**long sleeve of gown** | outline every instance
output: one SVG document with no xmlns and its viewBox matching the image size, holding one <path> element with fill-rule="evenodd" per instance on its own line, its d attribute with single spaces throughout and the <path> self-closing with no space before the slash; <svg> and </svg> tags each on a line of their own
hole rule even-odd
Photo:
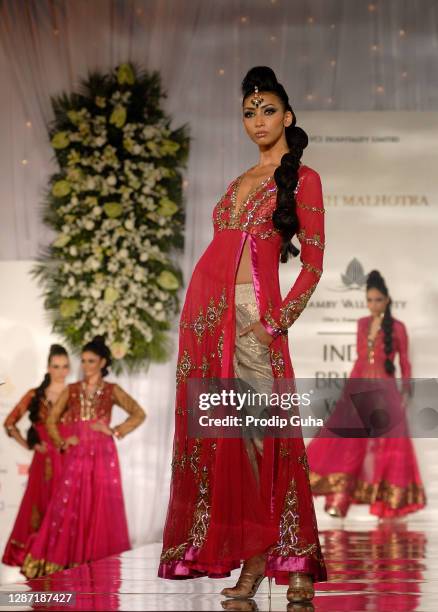
<svg viewBox="0 0 438 612">
<path fill-rule="evenodd" d="M 61 417 L 67 406 L 69 397 L 69 389 L 68 387 L 63 390 L 50 412 L 46 422 L 46 428 L 49 435 L 57 447 L 60 447 L 64 441 L 60 433 L 57 425 Z"/>
<path fill-rule="evenodd" d="M 410 392 L 411 390 L 410 379 L 412 370 L 408 350 L 409 342 L 406 328 L 404 324 L 400 323 L 397 327 L 397 346 L 399 354 L 399 362 L 401 374 L 403 390 Z"/>
<path fill-rule="evenodd" d="M 114 402 L 129 414 L 128 418 L 122 423 L 114 428 L 114 431 L 118 433 L 119 437 L 123 437 L 139 426 L 146 418 L 146 414 L 142 407 L 126 392 L 118 385 L 114 383 L 113 392 L 113 398 Z"/>
<path fill-rule="evenodd" d="M 268 332 L 275 337 L 287 330 L 299 316 L 304 309 L 319 281 L 323 270 L 323 257 L 325 245 L 324 220 L 324 212 L 321 181 L 318 172 L 312 171 L 304 177 L 296 196 L 297 206 L 297 214 L 299 222 L 299 230 L 297 236 L 301 244 L 300 260 L 301 264 L 301 270 L 294 284 L 279 306 L 272 308 L 270 305 L 263 315 L 260 320 Z"/>
<path fill-rule="evenodd" d="M 30 403 L 35 393 L 35 389 L 31 389 L 23 396 L 17 404 L 7 416 L 3 424 L 4 427 L 8 436 L 12 436 L 11 435 L 13 431 L 18 431 L 16 424 L 23 416 L 28 409 Z"/>
</svg>

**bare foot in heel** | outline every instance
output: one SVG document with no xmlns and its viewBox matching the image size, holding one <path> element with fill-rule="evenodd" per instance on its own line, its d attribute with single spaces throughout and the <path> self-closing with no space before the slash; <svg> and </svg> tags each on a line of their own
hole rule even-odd
<svg viewBox="0 0 438 612">
<path fill-rule="evenodd" d="M 255 596 L 259 586 L 265 576 L 264 575 L 266 559 L 265 555 L 256 555 L 245 561 L 242 567 L 240 575 L 235 587 L 225 588 L 220 593 L 225 596 L 236 599 L 249 599 Z"/>
</svg>

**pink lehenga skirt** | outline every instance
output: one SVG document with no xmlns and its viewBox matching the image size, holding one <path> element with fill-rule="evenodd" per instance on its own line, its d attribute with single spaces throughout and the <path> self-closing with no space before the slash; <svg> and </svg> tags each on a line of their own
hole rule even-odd
<svg viewBox="0 0 438 612">
<path fill-rule="evenodd" d="M 26 554 L 21 572 L 30 578 L 43 575 L 122 552 L 131 548 L 129 540 L 118 457 L 116 447 L 112 437 L 90 428 L 91 421 L 74 423 L 72 431 L 80 440 L 78 445 L 66 450 L 63 470 L 58 487 L 51 500 L 40 529 L 35 535 L 26 549 Z"/>
<path fill-rule="evenodd" d="M 24 561 L 26 548 L 30 538 L 38 529 L 41 525 L 53 492 L 59 480 L 62 467 L 63 455 L 56 449 L 48 435 L 44 424 L 37 422 L 36 427 L 41 441 L 46 443 L 47 451 L 43 453 L 35 451 L 29 468 L 27 484 L 14 524 L 3 554 L 2 563 L 13 566 L 21 566 Z M 63 436 L 64 426 L 60 424 L 60 431 Z"/>
<path fill-rule="evenodd" d="M 397 423 L 390 435 L 371 438 L 363 437 L 349 438 L 328 436 L 327 426 L 343 424 L 348 420 L 347 413 L 355 408 L 349 400 L 349 389 L 357 387 L 358 380 L 350 379 L 328 423 L 306 448 L 310 470 L 310 481 L 313 495 L 324 495 L 326 499 L 325 510 L 331 514 L 345 517 L 351 504 L 368 504 L 370 513 L 385 518 L 401 516 L 422 509 L 426 503 L 426 496 L 420 474 L 412 441 L 409 436 L 402 400 L 395 379 L 381 381 L 381 392 L 377 397 L 384 400 L 392 422 Z"/>
</svg>

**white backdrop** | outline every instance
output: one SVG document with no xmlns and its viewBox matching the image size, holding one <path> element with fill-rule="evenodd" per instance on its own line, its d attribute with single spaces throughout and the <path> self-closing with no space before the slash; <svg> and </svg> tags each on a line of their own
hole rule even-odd
<svg viewBox="0 0 438 612">
<path fill-rule="evenodd" d="M 366 272 L 380 266 L 398 306 L 393 313 L 408 324 L 415 376 L 436 374 L 436 282 L 432 275 L 432 263 L 436 261 L 437 202 L 432 147 L 436 117 L 424 111 L 434 111 L 438 97 L 438 76 L 433 69 L 437 50 L 437 4 L 432 0 L 423 0 L 421 5 L 390 0 L 384 3 L 352 2 L 345 0 L 303 0 L 292 3 L 277 0 L 225 1 L 210 3 L 199 0 L 94 0 L 90 2 L 5 0 L 0 7 L 0 133 L 0 254 L 1 266 L 0 323 L 0 366 L 9 383 L 0 396 L 2 414 L 9 409 L 23 392 L 42 378 L 47 348 L 53 339 L 45 323 L 36 288 L 26 276 L 29 263 L 50 237 L 40 220 L 39 207 L 48 177 L 54 168 L 45 124 L 52 119 L 49 96 L 75 87 L 81 75 L 94 68 L 108 69 L 120 61 L 133 60 L 150 69 L 160 70 L 168 97 L 164 105 L 175 118 L 175 126 L 188 121 L 193 134 L 186 186 L 187 217 L 186 246 L 182 263 L 186 280 L 212 235 L 211 210 L 230 180 L 257 161 L 256 152 L 244 136 L 240 123 L 240 81 L 249 67 L 259 64 L 271 65 L 285 85 L 300 123 L 314 139 L 302 161 L 314 166 L 321 174 L 327 208 L 327 255 L 324 276 L 312 302 L 290 334 L 292 358 L 298 376 L 347 372 L 351 359 L 324 361 L 324 346 L 346 352 L 354 327 L 353 320 L 365 313 L 362 290 L 346 291 L 341 278 L 352 258 L 358 259 Z M 149 413 L 148 423 L 119 446 L 133 544 L 160 539 L 168 492 L 174 392 L 175 355 L 169 364 L 152 367 L 140 377 L 121 378 L 119 382 L 143 404 Z M 24 480 L 20 466 L 29 460 L 9 439 L 0 437 L 0 546 L 5 541 Z M 429 494 L 438 458 L 424 441 L 418 449 Z M 397 137 L 399 141 L 376 144 L 325 141 L 326 136 L 371 137 L 376 134 Z M 378 196 L 418 195 L 420 204 L 376 204 Z M 281 265 L 282 289 L 286 291 L 296 271 L 292 264 Z M 412 111 L 401 113 L 378 112 L 387 110 Z"/>
</svg>

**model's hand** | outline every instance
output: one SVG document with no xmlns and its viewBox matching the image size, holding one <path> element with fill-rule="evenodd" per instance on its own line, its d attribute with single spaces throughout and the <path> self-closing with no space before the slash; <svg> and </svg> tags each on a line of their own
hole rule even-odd
<svg viewBox="0 0 438 612">
<path fill-rule="evenodd" d="M 65 445 L 64 449 L 66 450 L 69 446 L 75 446 L 79 444 L 79 438 L 76 436 L 75 435 L 68 437 L 65 441 Z"/>
<path fill-rule="evenodd" d="M 266 346 L 269 346 L 273 341 L 273 337 L 268 333 L 263 325 L 260 321 L 257 321 L 244 328 L 240 331 L 239 336 L 243 336 L 252 331 L 259 341 Z"/>
<path fill-rule="evenodd" d="M 47 452 L 47 446 L 45 441 L 44 441 L 34 445 L 33 449 L 37 452 L 43 453 L 43 454 Z"/>
<path fill-rule="evenodd" d="M 96 421 L 90 425 L 90 428 L 94 430 L 95 431 L 99 431 L 107 435 L 112 436 L 113 432 L 107 424 L 101 421 Z"/>
<path fill-rule="evenodd" d="M 409 392 L 405 391 L 402 391 L 401 395 L 402 401 L 402 408 L 405 410 L 407 410 L 410 398 L 410 396 Z"/>
</svg>

